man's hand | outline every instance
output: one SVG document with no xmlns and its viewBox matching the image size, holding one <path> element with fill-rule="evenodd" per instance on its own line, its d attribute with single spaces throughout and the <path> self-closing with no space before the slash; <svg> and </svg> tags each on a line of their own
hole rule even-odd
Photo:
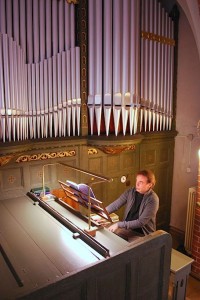
<svg viewBox="0 0 200 300">
<path fill-rule="evenodd" d="M 109 231 L 114 232 L 118 229 L 118 223 L 115 223 L 113 224 L 109 227 L 108 228 Z"/>
</svg>

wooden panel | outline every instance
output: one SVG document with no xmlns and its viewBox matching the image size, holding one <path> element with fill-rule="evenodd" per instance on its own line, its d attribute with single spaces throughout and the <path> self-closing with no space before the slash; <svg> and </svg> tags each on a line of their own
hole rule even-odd
<svg viewBox="0 0 200 300">
<path fill-rule="evenodd" d="M 165 233 L 157 232 L 154 234 L 144 238 L 136 244 L 132 243 L 124 252 L 119 253 L 112 257 L 89 267 L 74 274 L 53 285 L 50 285 L 38 291 L 23 298 L 24 299 L 53 299 L 67 299 L 74 299 L 79 300 L 83 299 L 92 300 L 110 300 L 114 299 L 121 300 L 127 299 L 134 300 L 140 300 L 147 299 L 156 300 L 160 299 L 164 300 L 168 300 L 168 290 L 170 270 L 171 248 L 171 236 Z"/>
<path fill-rule="evenodd" d="M 170 150 L 171 150 L 168 146 L 166 143 L 163 148 L 162 146 L 159 152 L 159 162 L 162 163 L 169 163 L 170 155 Z"/>
<path fill-rule="evenodd" d="M 157 179 L 156 192 L 158 193 L 160 201 L 159 206 L 159 211 L 157 215 L 157 224 L 158 228 L 165 228 L 166 224 L 169 224 L 170 220 L 171 203 L 170 186 L 170 169 L 168 165 L 165 164 L 161 166 L 157 172 Z"/>
<path fill-rule="evenodd" d="M 103 173 L 103 157 L 93 157 L 92 159 L 91 157 L 88 163 L 89 171 L 94 173 L 101 174 Z"/>
<path fill-rule="evenodd" d="M 125 263 L 117 261 L 116 262 L 114 270 L 114 273 L 112 268 L 110 268 L 110 264 L 105 264 L 103 273 L 101 269 L 100 272 L 95 272 L 96 278 L 96 287 L 97 299 L 103 299 L 107 298 L 108 299 L 123 299 L 125 298 L 127 286 L 126 287 L 127 277 L 127 272 L 126 261 Z M 113 286 L 113 288 L 109 287 Z M 113 285 L 114 282 L 114 287 Z"/>
<path fill-rule="evenodd" d="M 23 169 L 20 167 L 17 168 L 15 167 L 11 168 L 9 168 L 4 170 L 2 177 L 2 183 L 1 185 L 2 189 L 8 190 L 13 189 L 22 188 L 24 183 L 23 174 Z"/>
<path fill-rule="evenodd" d="M 154 189 L 158 195 L 160 200 L 159 210 L 157 216 L 157 228 L 167 230 L 170 222 L 171 204 L 171 189 L 172 185 L 173 163 L 173 150 L 174 144 L 172 140 L 167 140 L 157 139 L 152 143 L 151 139 L 147 139 L 141 143 L 140 148 L 141 149 L 140 154 L 140 168 L 150 168 L 155 173 L 156 179 L 156 185 Z"/>
<path fill-rule="evenodd" d="M 146 149 L 146 147 L 143 151 L 142 156 L 142 162 L 145 166 L 149 168 L 156 164 L 156 150 L 154 149 L 148 149 L 150 148 Z"/>
<path fill-rule="evenodd" d="M 118 198 L 123 190 L 124 187 L 122 183 L 121 182 L 119 177 L 114 177 L 113 180 L 114 181 L 110 184 L 109 189 L 110 195 L 109 200 L 113 201 Z"/>
<path fill-rule="evenodd" d="M 124 152 L 121 159 L 121 167 L 124 171 L 127 170 L 131 169 L 133 170 L 137 170 L 137 167 L 135 161 L 136 160 L 135 156 L 136 156 L 134 151 L 126 151 L 128 152 Z"/>
<path fill-rule="evenodd" d="M 112 156 L 108 156 L 107 159 L 107 171 L 108 169 L 110 174 L 114 173 L 119 172 L 120 168 L 120 166 L 119 162 L 120 156 L 118 155 L 110 155 Z"/>
<path fill-rule="evenodd" d="M 30 184 L 31 188 L 40 187 L 42 186 L 42 178 L 43 170 L 42 168 L 43 166 L 44 165 L 36 163 L 38 164 L 33 164 L 29 166 L 29 168 Z M 49 176 L 50 175 L 47 175 L 48 177 L 47 177 L 49 181 Z"/>
<path fill-rule="evenodd" d="M 80 174 L 76 172 L 75 172 L 69 168 L 62 165 L 57 165 L 56 168 L 54 166 L 55 172 L 55 180 L 57 181 L 56 183 L 58 184 L 58 180 L 70 180 L 72 181 L 79 182 L 79 178 Z M 73 167 L 76 167 L 76 160 L 71 158 L 69 159 L 61 160 L 60 163 L 63 163 Z"/>
<path fill-rule="evenodd" d="M 45 185 L 51 189 L 59 188 L 60 186 L 58 182 L 58 180 L 64 180 L 68 179 L 73 180 L 77 180 L 75 172 L 72 172 L 69 168 L 65 167 L 62 165 L 56 164 L 58 160 L 53 160 L 48 162 L 42 163 L 36 163 L 32 162 L 29 166 L 30 186 L 31 188 L 40 187 L 41 187 L 43 183 L 42 180 L 43 172 L 44 170 L 44 175 Z M 76 165 L 76 161 L 72 159 L 66 160 L 66 159 L 61 161 L 61 163 L 66 163 L 67 165 L 74 166 Z M 44 168 L 42 167 L 45 166 Z"/>
<path fill-rule="evenodd" d="M 144 253 L 141 264 L 138 260 L 137 273 L 141 274 L 139 276 L 143 279 L 146 284 L 144 289 L 140 289 L 140 282 L 137 282 L 137 289 L 136 287 L 137 292 L 136 294 L 138 299 L 162 299 L 159 289 L 154 288 L 160 284 L 161 287 L 162 285 L 162 272 L 160 275 L 159 272 L 161 268 L 161 265 L 164 261 L 162 255 L 163 257 L 162 249 L 158 249 L 158 251 L 152 252 L 151 250 Z M 152 269 L 153 271 L 153 277 L 152 274 Z M 134 292 L 134 290 L 131 291 Z M 151 264 L 149 263 L 152 262 Z"/>
</svg>

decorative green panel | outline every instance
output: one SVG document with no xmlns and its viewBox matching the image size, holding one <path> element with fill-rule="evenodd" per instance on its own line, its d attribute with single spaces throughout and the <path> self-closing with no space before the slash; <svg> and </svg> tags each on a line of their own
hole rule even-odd
<svg viewBox="0 0 200 300">
<path fill-rule="evenodd" d="M 174 142 L 174 135 L 170 139 L 166 133 L 166 139 L 164 132 L 163 135 L 152 134 L 150 139 L 150 134 L 147 135 L 147 138 L 142 141 L 140 145 L 140 166 L 142 169 L 147 168 L 151 169 L 155 173 L 156 179 L 156 185 L 154 189 L 158 195 L 160 200 L 160 204 L 159 209 L 157 216 L 157 228 L 160 229 L 167 230 L 170 222 L 171 204 L 172 177 L 173 173 L 173 164 Z"/>
<path fill-rule="evenodd" d="M 1 188 L 4 190 L 13 190 L 21 188 L 23 188 L 24 185 L 23 170 L 21 167 L 10 167 L 12 168 L 5 169 L 4 172 L 1 172 L 2 176 L 1 183 Z"/>
</svg>

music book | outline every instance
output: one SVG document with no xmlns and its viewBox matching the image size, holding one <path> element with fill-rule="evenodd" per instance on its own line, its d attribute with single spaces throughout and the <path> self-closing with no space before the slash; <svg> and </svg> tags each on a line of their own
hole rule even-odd
<svg viewBox="0 0 200 300">
<path fill-rule="evenodd" d="M 82 200 L 89 201 L 89 197 L 90 195 L 90 200 L 94 205 L 94 202 L 92 198 L 96 199 L 95 195 L 91 187 L 86 184 L 82 183 L 78 184 L 72 181 L 68 180 L 65 182 L 71 187 L 76 190 L 77 190 L 77 194 L 75 191 L 76 196 L 77 196 L 80 198 L 78 199 L 81 203 L 82 202 L 84 201 Z M 81 193 L 78 193 L 79 192 Z"/>
<path fill-rule="evenodd" d="M 102 202 L 96 198 L 94 193 L 92 189 L 88 184 L 82 183 L 78 184 L 72 181 L 68 180 L 65 182 L 58 180 L 67 197 L 87 208 L 91 207 L 90 208 L 92 213 L 97 214 L 105 219 L 111 221 L 109 222 L 113 222 L 109 215 Z M 90 206 L 87 204 L 91 204 Z"/>
</svg>

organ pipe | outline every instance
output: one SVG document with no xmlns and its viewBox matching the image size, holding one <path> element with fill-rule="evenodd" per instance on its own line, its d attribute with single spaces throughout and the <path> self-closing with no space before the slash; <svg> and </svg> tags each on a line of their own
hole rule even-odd
<svg viewBox="0 0 200 300">
<path fill-rule="evenodd" d="M 120 65 L 121 59 L 120 51 L 121 37 L 121 25 L 120 25 L 122 20 L 121 13 L 122 8 L 121 7 L 121 2 L 120 0 L 116 0 L 113 4 L 113 57 L 113 110 L 114 124 L 115 134 L 117 137 L 119 130 L 119 126 L 121 111 L 121 107 L 122 95 L 120 77 L 121 79 L 120 73 L 121 75 L 121 63 Z"/>
<path fill-rule="evenodd" d="M 70 131 L 71 123 L 72 107 L 72 103 L 71 84 L 71 65 L 70 54 L 70 50 L 68 50 L 67 53 L 67 124 L 68 136 L 72 135 L 71 134 L 71 129 Z"/>
<path fill-rule="evenodd" d="M 45 1 L 39 1 L 39 29 L 38 36 L 39 54 L 39 61 L 44 61 L 45 57 L 45 38 L 44 40 L 45 34 Z M 48 50 L 48 46 L 51 50 L 51 42 L 49 41 L 47 48 Z M 49 18 L 50 18 L 50 14 L 46 17 Z M 50 55 L 47 54 L 47 57 L 50 57 Z M 52 29 L 48 28 L 48 31 Z M 48 2 L 47 0 L 46 3 Z"/>
<path fill-rule="evenodd" d="M 89 68 L 88 75 L 88 103 L 90 122 L 90 129 L 91 135 L 93 135 L 94 119 L 94 70 L 95 66 L 94 53 L 94 26 L 89 26 L 89 35 L 88 48 L 89 52 L 88 63 Z M 94 3 L 96 3 L 92 0 L 89 0 L 88 4 L 89 6 L 89 22 L 90 24 L 94 24 L 95 17 L 94 12 Z"/>
<path fill-rule="evenodd" d="M 52 56 L 51 47 L 51 41 L 52 29 L 51 24 L 52 20 L 51 9 L 51 3 L 50 1 L 46 1 L 45 14 L 46 33 L 45 37 L 46 41 L 46 57 L 47 59 L 51 57 Z M 40 5 L 42 5 L 44 2 L 45 1 L 40 1 Z M 41 34 L 41 38 L 42 40 L 42 36 Z"/>
<path fill-rule="evenodd" d="M 4 142 L 14 140 L 21 140 L 34 138 L 53 137 L 80 134 L 80 109 L 81 105 L 80 90 L 80 48 L 75 46 L 75 5 L 67 3 L 65 0 L 48 0 L 44 1 L 32 0 L 0 0 L 0 85 L 1 89 L 0 98 L 0 139 Z M 73 105 L 73 124 L 71 124 L 71 117 L 72 103 Z M 8 131 L 6 128 L 6 123 L 8 126 Z"/>
<path fill-rule="evenodd" d="M 1 128 L 0 133 L 1 141 L 2 139 L 5 143 L 5 107 L 4 90 L 4 83 L 3 74 L 3 70 L 4 69 L 0 68 L 0 111 L 1 115 L 0 122 Z M 2 67 L 3 63 L 3 59 L 2 46 L 3 42 L 2 39 L 2 35 L 0 35 L 0 64 Z"/>
<path fill-rule="evenodd" d="M 11 1 L 13 0 L 6 0 L 6 20 L 9 20 L 12 21 L 6 24 L 7 29 L 6 27 L 7 34 L 8 36 L 12 36 L 13 34 L 12 30 L 13 26 L 12 13 L 12 5 Z"/>
<path fill-rule="evenodd" d="M 104 121 L 106 135 L 122 132 L 124 135 L 137 133 L 139 121 L 140 131 L 163 130 L 171 130 L 172 115 L 173 73 L 173 61 L 174 33 L 173 22 L 162 7 L 161 3 L 155 0 L 147 0 L 143 1 L 135 0 L 89 0 L 89 32 L 88 105 L 90 120 L 90 133 L 102 134 L 101 126 Z M 22 0 L 0 0 L 0 117 L 0 138 L 3 142 L 35 138 L 80 135 L 80 114 L 81 110 L 80 81 L 80 48 L 75 45 L 75 5 L 63 0 L 48 0 L 44 1 Z M 140 27 L 139 13 L 141 8 L 142 23 Z"/>
<path fill-rule="evenodd" d="M 6 11 L 5 4 L 5 0 L 1 0 L 0 3 L 0 32 L 3 34 L 7 33 L 6 32 Z"/>
<path fill-rule="evenodd" d="M 130 106 L 130 95 L 129 74 L 129 69 L 130 55 L 129 57 L 130 49 L 129 43 L 130 37 L 129 22 L 130 18 L 129 16 L 130 4 L 128 0 L 123 1 L 123 27 L 122 54 L 123 52 L 122 61 L 122 80 L 121 78 L 122 84 L 122 122 L 123 132 L 124 136 L 126 134 L 126 130 L 129 112 Z"/>
<path fill-rule="evenodd" d="M 158 61 L 157 63 L 158 47 L 158 43 L 156 40 L 153 44 L 153 79 L 152 96 L 153 108 L 152 125 L 152 129 L 153 131 L 156 129 L 157 113 L 157 67 Z M 154 22 L 152 30 L 156 36 L 157 34 L 158 20 L 158 16 L 157 12 L 158 8 L 156 1 L 155 0 L 152 4 L 153 10 L 153 18 Z"/>
<path fill-rule="evenodd" d="M 33 51 L 34 58 L 33 62 L 38 63 L 39 61 L 39 44 L 40 46 L 39 39 L 39 35 L 40 37 L 39 30 L 39 17 L 38 10 L 39 12 L 38 0 L 34 0 L 33 3 L 33 37 L 34 53 Z"/>
<path fill-rule="evenodd" d="M 106 135 L 110 134 L 111 110 L 113 116 L 115 136 L 119 134 L 119 129 L 125 134 L 137 134 L 138 122 L 140 121 L 140 131 L 155 131 L 168 130 L 172 117 L 169 118 L 172 99 L 170 95 L 172 82 L 171 82 L 173 66 L 173 55 L 172 55 L 174 44 L 173 39 L 174 33 L 169 38 L 169 33 L 168 24 L 172 22 L 171 19 L 165 11 L 160 2 L 153 0 L 145 0 L 141 1 L 133 0 L 126 0 L 122 1 L 118 0 L 112 1 L 112 9 L 109 8 L 110 2 L 103 0 L 101 5 L 106 11 L 101 19 L 101 7 L 95 12 L 94 5 L 95 1 L 89 1 L 89 88 L 88 105 L 90 113 L 93 117 L 93 112 L 91 108 L 95 101 L 92 97 L 92 93 L 91 86 L 95 91 L 103 80 L 103 89 L 98 97 L 100 103 L 102 98 L 106 100 L 104 104 L 104 120 L 106 131 Z M 98 44 L 98 49 L 101 49 L 101 44 L 99 39 L 95 44 L 94 26 L 90 26 L 90 24 L 95 24 L 95 20 L 101 20 L 101 24 L 98 24 L 99 29 L 106 26 L 107 30 L 104 34 L 104 53 L 98 52 L 98 61 L 102 61 L 104 68 L 104 72 L 95 67 L 95 45 Z M 112 91 L 111 95 L 107 92 L 109 81 L 108 77 L 110 72 L 108 59 L 113 61 L 112 68 Z M 90 117 L 91 134 L 93 134 L 94 120 Z M 97 73 L 101 76 L 96 83 L 94 79 Z M 138 17 L 141 10 L 141 25 Z M 129 119 L 129 132 L 127 126 L 128 117 Z M 105 51 L 112 48 L 112 53 Z M 111 32 L 109 25 L 113 24 Z M 112 108 L 107 108 L 112 102 Z M 120 123 L 122 124 L 122 129 L 120 129 Z M 108 38 L 110 32 L 112 36 Z M 96 133 L 99 134 L 99 128 Z M 141 52 L 140 49 L 140 41 L 141 43 Z"/>
<path fill-rule="evenodd" d="M 108 137 L 109 133 L 111 112 L 112 98 L 111 100 L 112 86 L 112 52 L 113 50 L 112 43 L 112 2 L 113 1 L 109 0 L 105 2 L 104 11 L 104 15 L 107 15 L 104 19 L 104 36 L 103 34 L 104 41 L 104 62 L 103 60 L 104 68 L 104 74 L 103 78 L 104 94 L 103 102 L 104 110 L 104 116 L 105 122 L 106 134 Z"/>
<path fill-rule="evenodd" d="M 44 100 L 45 101 L 41 101 L 40 108 L 40 112 L 41 130 L 41 138 L 47 137 L 46 134 L 45 115 L 45 108 L 48 107 L 47 96 L 47 62 L 45 59 L 44 62 L 40 62 L 39 65 L 39 83 L 38 87 L 39 91 L 39 99 L 43 98 Z"/>
<path fill-rule="evenodd" d="M 15 12 L 14 15 L 14 19 L 16 19 L 16 26 L 19 26 L 19 40 L 15 39 L 15 35 L 14 37 L 14 41 L 16 41 L 16 44 L 21 46 L 22 49 L 24 53 L 25 61 L 26 63 L 27 61 L 26 56 L 27 58 L 26 39 L 26 15 L 25 4 L 25 0 L 19 0 L 19 14 L 18 16 Z M 16 0 L 15 2 L 17 3 Z M 20 18 L 20 23 L 19 21 Z"/>
<path fill-rule="evenodd" d="M 103 62 L 102 53 L 102 4 L 102 0 L 96 0 L 95 11 L 96 11 L 95 16 L 96 16 L 95 29 L 95 37 L 96 41 L 95 46 L 95 58 L 96 62 L 95 69 L 95 100 L 94 98 L 95 104 L 95 116 L 96 118 L 97 132 L 99 136 L 100 134 L 101 117 L 102 111 L 102 60 Z"/>
</svg>

